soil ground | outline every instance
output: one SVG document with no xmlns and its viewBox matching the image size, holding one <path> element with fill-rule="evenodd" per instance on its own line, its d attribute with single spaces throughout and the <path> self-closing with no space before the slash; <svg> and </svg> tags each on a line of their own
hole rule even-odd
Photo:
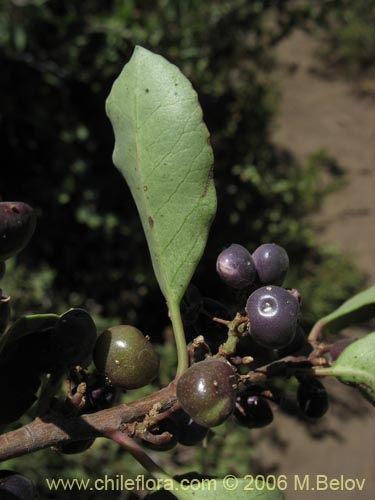
<svg viewBox="0 0 375 500">
<path fill-rule="evenodd" d="M 315 54 L 317 42 L 314 38 L 301 32 L 297 32 L 278 47 L 279 70 L 277 75 L 281 81 L 283 94 L 280 113 L 273 141 L 302 160 L 312 153 L 323 148 L 334 158 L 346 174 L 347 184 L 343 189 L 329 197 L 316 218 L 319 236 L 323 243 L 339 248 L 341 252 L 353 256 L 358 266 L 368 274 L 370 282 L 374 282 L 375 274 L 375 198 L 374 194 L 375 180 L 374 160 L 375 156 L 375 106 L 372 98 L 360 96 L 351 82 L 346 81 L 340 76 L 328 78 L 322 75 Z M 307 426 L 281 414 L 275 415 L 276 429 L 274 441 L 262 440 L 262 431 L 257 431 L 254 438 L 259 440 L 257 447 L 257 458 L 267 471 L 277 467 L 277 473 L 286 475 L 288 487 L 285 493 L 286 500 L 313 499 L 367 500 L 375 498 L 375 421 L 373 408 L 354 391 L 333 379 L 326 382 L 329 390 L 338 399 L 318 425 L 312 427 L 312 433 L 307 432 Z M 326 475 L 330 479 L 365 479 L 364 490 L 344 488 L 316 490 L 316 474 Z M 295 487 L 294 481 L 297 475 L 302 482 L 307 474 L 310 479 L 310 491 L 302 491 Z"/>
</svg>

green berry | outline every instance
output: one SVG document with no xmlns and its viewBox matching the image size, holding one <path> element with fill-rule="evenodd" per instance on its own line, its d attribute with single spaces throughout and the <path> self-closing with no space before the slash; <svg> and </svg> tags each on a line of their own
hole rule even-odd
<svg viewBox="0 0 375 500">
<path fill-rule="evenodd" d="M 114 386 L 120 387 L 124 389 L 134 389 L 142 387 L 148 384 L 157 376 L 159 367 L 159 358 L 150 341 L 135 327 L 128 325 L 119 325 L 107 329 L 98 338 L 95 346 L 93 358 L 98 371 L 106 376 Z"/>
<path fill-rule="evenodd" d="M 213 427 L 221 424 L 227 419 L 234 409 L 235 403 L 235 376 L 232 366 L 226 362 L 215 358 L 208 358 L 205 360 L 194 364 L 182 374 L 177 383 L 176 392 L 178 400 L 183 410 L 198 424 L 205 427 Z"/>
</svg>

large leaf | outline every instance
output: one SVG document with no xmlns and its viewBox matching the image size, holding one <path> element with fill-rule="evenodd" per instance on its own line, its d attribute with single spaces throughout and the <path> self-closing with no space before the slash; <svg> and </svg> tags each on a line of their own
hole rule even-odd
<svg viewBox="0 0 375 500">
<path fill-rule="evenodd" d="M 341 306 L 331 313 L 318 321 L 312 330 L 310 336 L 312 336 L 327 326 L 332 330 L 338 330 L 355 323 L 368 320 L 375 317 L 375 286 L 373 286 L 359 293 L 342 304 Z"/>
<path fill-rule="evenodd" d="M 106 104 L 107 113 L 113 125 L 115 136 L 114 163 L 127 181 L 136 203 L 147 239 L 155 273 L 162 291 L 169 302 L 179 303 L 205 247 L 209 228 L 216 210 L 216 195 L 212 178 L 213 156 L 207 129 L 202 119 L 202 113 L 196 94 L 190 83 L 178 69 L 162 57 L 140 47 L 136 47 L 133 56 L 114 83 Z"/>
<path fill-rule="evenodd" d="M 356 386 L 367 399 L 375 406 L 375 331 L 354 342 L 345 348 L 337 359 L 332 368 L 325 369 L 327 375 L 334 375 L 344 382 Z"/>
<path fill-rule="evenodd" d="M 0 343 L 0 353 L 5 345 L 18 340 L 36 331 L 44 330 L 54 326 L 59 316 L 55 314 L 37 314 L 35 315 L 28 315 L 18 319 L 8 330 L 1 338 Z"/>
<path fill-rule="evenodd" d="M 223 479 L 206 479 L 198 475 L 197 478 L 189 477 L 192 482 L 190 488 L 187 482 L 184 483 L 184 487 L 179 487 L 179 491 L 172 491 L 161 490 L 147 495 L 144 500 L 172 500 L 176 498 L 180 500 L 276 500 L 283 500 L 284 497 L 281 491 L 276 488 L 278 478 L 275 478 L 276 485 L 271 482 L 269 486 L 263 481 L 253 479 L 252 476 L 245 478 L 236 478 L 231 475 Z M 281 486 L 286 487 L 286 481 L 282 478 Z M 185 476 L 191 476 L 191 473 Z"/>
<path fill-rule="evenodd" d="M 347 346 L 336 360 L 334 365 L 328 368 L 318 368 L 315 370 L 317 375 L 328 376 L 332 376 L 336 377 L 346 384 L 352 385 L 358 389 L 367 400 L 375 406 L 375 332 L 373 332 Z"/>
</svg>

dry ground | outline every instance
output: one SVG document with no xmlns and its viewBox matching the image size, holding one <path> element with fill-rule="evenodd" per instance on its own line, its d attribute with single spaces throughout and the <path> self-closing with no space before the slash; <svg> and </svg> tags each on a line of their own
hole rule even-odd
<svg viewBox="0 0 375 500">
<path fill-rule="evenodd" d="M 281 80 L 283 95 L 280 114 L 274 136 L 275 143 L 290 150 L 297 158 L 304 159 L 316 150 L 324 148 L 345 171 L 348 183 L 342 190 L 329 198 L 316 218 L 319 236 L 325 244 L 335 246 L 345 253 L 354 257 L 359 267 L 369 274 L 369 283 L 375 279 L 375 215 L 374 197 L 375 177 L 374 163 L 375 151 L 375 103 L 368 97 L 359 96 L 352 84 L 341 77 L 326 78 L 317 71 L 319 64 L 314 56 L 317 43 L 311 36 L 298 32 L 281 44 L 278 50 L 279 64 L 278 76 Z M 331 435 L 322 439 L 315 439 L 308 434 L 304 425 L 280 414 L 275 416 L 280 447 L 261 441 L 257 449 L 257 457 L 266 468 L 279 464 L 278 473 L 287 475 L 288 487 L 285 495 L 287 500 L 314 499 L 366 500 L 375 498 L 375 410 L 350 388 L 332 380 L 327 384 L 339 398 L 341 404 L 334 404 L 314 432 L 319 435 L 324 429 Z M 294 491 L 294 474 L 303 479 L 306 474 L 310 475 L 312 487 L 317 474 L 325 474 L 332 478 L 344 478 L 366 479 L 364 491 Z M 351 409 L 359 410 L 359 415 L 350 414 Z M 263 435 L 259 430 L 258 437 Z"/>
</svg>

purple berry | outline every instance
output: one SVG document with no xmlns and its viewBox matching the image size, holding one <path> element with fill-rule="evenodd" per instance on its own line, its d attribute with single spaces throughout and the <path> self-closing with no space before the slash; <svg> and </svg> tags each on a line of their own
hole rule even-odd
<svg viewBox="0 0 375 500">
<path fill-rule="evenodd" d="M 277 286 L 268 286 L 260 288 L 251 294 L 246 305 L 246 310 L 250 325 L 250 331 L 253 338 L 259 344 L 271 349 L 279 349 L 284 347 L 293 341 L 296 331 L 299 306 L 298 301 L 286 290 Z"/>
<path fill-rule="evenodd" d="M 217 259 L 216 266 L 217 271 L 221 279 L 228 285 L 234 288 L 242 289 L 250 285 L 255 281 L 256 273 L 255 266 L 250 252 L 244 247 L 238 244 L 232 244 L 220 253 Z"/>
<path fill-rule="evenodd" d="M 268 402 L 264 398 L 255 395 L 251 396 L 245 394 L 236 398 L 236 407 L 234 412 L 234 416 L 240 425 L 250 428 L 260 428 L 266 426 L 272 422 L 273 418 L 273 414 Z"/>
<path fill-rule="evenodd" d="M 304 415 L 310 418 L 319 418 L 323 416 L 328 409 L 328 398 L 327 393 L 323 385 L 319 380 L 311 378 L 312 379 L 301 380 L 297 393 L 297 398 L 299 406 Z"/>
<path fill-rule="evenodd" d="M 289 268 L 289 258 L 285 249 L 278 245 L 273 243 L 261 244 L 253 253 L 252 256 L 260 283 L 266 285 L 281 285 L 285 278 Z"/>
</svg>

